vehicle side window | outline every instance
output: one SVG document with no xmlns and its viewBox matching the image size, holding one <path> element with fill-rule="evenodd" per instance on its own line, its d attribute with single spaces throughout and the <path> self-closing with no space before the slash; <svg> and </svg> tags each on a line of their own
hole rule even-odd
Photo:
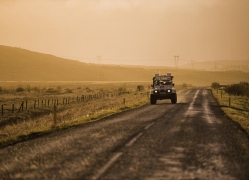
<svg viewBox="0 0 249 180">
<path fill-rule="evenodd" d="M 170 81 L 166 81 L 166 85 L 171 85 L 173 83 Z"/>
<path fill-rule="evenodd" d="M 155 80 L 157 81 L 154 81 L 155 86 L 156 85 L 160 85 L 160 81 L 159 80 Z"/>
</svg>

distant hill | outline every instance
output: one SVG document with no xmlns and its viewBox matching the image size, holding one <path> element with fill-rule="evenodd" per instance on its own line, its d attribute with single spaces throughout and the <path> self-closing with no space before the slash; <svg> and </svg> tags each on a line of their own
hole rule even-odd
<svg viewBox="0 0 249 180">
<path fill-rule="evenodd" d="M 71 60 L 57 57 L 52 55 L 44 54 L 23 49 L 14 47 L 0 46 L 0 81 L 97 81 L 101 80 L 112 81 L 122 81 L 131 80 L 138 81 L 136 80 L 146 79 L 140 74 L 141 69 L 139 68 L 124 67 L 111 65 L 99 65 L 80 62 L 75 60 Z"/>
<path fill-rule="evenodd" d="M 181 66 L 180 68 L 184 68 L 191 69 L 201 70 L 224 71 L 242 71 L 249 72 L 249 60 L 218 60 L 216 61 L 210 61 L 196 62 L 192 62 Z"/>
<path fill-rule="evenodd" d="M 207 71 L 187 70 L 164 67 L 130 66 L 108 65 L 99 65 L 80 62 L 75 60 L 71 60 L 58 57 L 52 55 L 35 52 L 19 48 L 0 45 L 0 81 L 145 81 L 150 83 L 155 73 L 163 73 L 172 72 L 175 78 L 175 83 L 178 84 L 184 83 L 196 85 L 209 85 L 213 82 L 219 82 L 223 84 L 233 83 L 235 82 L 244 81 L 249 77 L 249 73 L 238 71 L 221 72 Z"/>
</svg>

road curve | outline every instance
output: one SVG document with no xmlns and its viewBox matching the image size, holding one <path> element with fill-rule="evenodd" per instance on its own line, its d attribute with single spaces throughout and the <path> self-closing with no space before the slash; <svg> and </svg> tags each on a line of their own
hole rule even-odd
<svg viewBox="0 0 249 180">
<path fill-rule="evenodd" d="M 194 89 L 178 91 L 178 104 L 171 104 L 169 100 L 158 101 L 157 105 L 146 105 L 140 108 L 114 115 L 97 122 L 75 127 L 43 137 L 23 142 L 8 147 L 0 148 L 0 179 L 132 179 L 136 180 L 187 179 L 222 179 L 227 180 L 232 179 L 245 180 L 249 179 L 249 139 L 247 133 L 242 130 L 239 125 L 227 118 L 221 110 L 212 95 L 210 90 L 204 89 Z"/>
</svg>

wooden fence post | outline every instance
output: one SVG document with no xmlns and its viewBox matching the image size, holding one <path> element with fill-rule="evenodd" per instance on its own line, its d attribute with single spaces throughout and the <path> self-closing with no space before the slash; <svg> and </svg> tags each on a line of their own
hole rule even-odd
<svg viewBox="0 0 249 180">
<path fill-rule="evenodd" d="M 28 108 L 28 100 L 26 100 L 26 111 Z"/>
<path fill-rule="evenodd" d="M 126 105 L 126 99 L 124 98 L 123 100 L 123 104 Z"/>
<path fill-rule="evenodd" d="M 14 113 L 14 102 L 12 105 L 12 113 Z"/>
<path fill-rule="evenodd" d="M 34 100 L 34 110 L 36 107 L 36 100 Z"/>
<path fill-rule="evenodd" d="M 24 107 L 22 106 L 24 106 L 24 102 L 23 100 L 20 106 L 19 111 L 19 113 L 22 109 L 22 112 Z"/>
<path fill-rule="evenodd" d="M 57 122 L 57 106 L 54 105 L 54 126 L 56 126 Z"/>
<path fill-rule="evenodd" d="M 4 114 L 4 103 L 2 106 L 2 117 Z"/>
<path fill-rule="evenodd" d="M 222 89 L 221 91 L 221 100 L 222 98 Z"/>
</svg>

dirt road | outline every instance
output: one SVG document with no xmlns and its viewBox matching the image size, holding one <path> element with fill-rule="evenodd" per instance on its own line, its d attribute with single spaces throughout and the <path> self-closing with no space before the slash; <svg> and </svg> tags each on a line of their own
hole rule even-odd
<svg viewBox="0 0 249 180">
<path fill-rule="evenodd" d="M 245 180 L 249 179 L 249 141 L 248 136 L 239 126 L 224 115 L 211 94 L 211 90 L 201 89 L 195 89 L 191 90 L 183 90 L 178 93 L 178 104 L 172 104 L 167 100 L 158 101 L 157 105 L 146 105 L 140 108 L 118 114 L 95 123 L 74 127 L 67 130 L 24 142 L 0 149 L 0 179 L 123 179 L 141 180 L 188 179 L 222 179 L 227 180 L 232 179 Z"/>
</svg>

